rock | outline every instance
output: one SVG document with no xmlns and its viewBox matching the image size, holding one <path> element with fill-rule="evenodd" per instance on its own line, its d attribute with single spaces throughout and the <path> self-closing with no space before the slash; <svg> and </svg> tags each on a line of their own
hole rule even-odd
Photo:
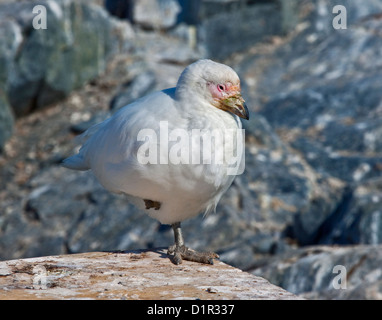
<svg viewBox="0 0 382 320">
<path fill-rule="evenodd" d="M 323 177 L 316 173 L 312 167 L 301 157 L 280 140 L 268 123 L 261 115 L 254 113 L 249 122 L 244 125 L 248 139 L 246 153 L 246 169 L 245 174 L 236 178 L 235 186 L 240 181 L 241 208 L 235 208 L 235 210 L 243 210 L 254 214 L 253 218 L 256 223 L 267 224 L 261 228 L 262 235 L 267 230 L 273 230 L 273 238 L 276 234 L 278 238 L 289 237 L 295 238 L 302 244 L 310 243 L 316 236 L 320 226 L 335 209 L 342 198 L 344 190 L 344 184 L 337 179 L 329 177 Z M 275 229 L 279 232 L 274 233 Z"/>
<path fill-rule="evenodd" d="M 139 98 L 144 96 L 149 93 L 153 91 L 156 82 L 155 75 L 152 71 L 148 70 L 139 74 L 133 79 L 129 82 L 124 84 L 117 94 L 112 98 L 110 105 L 111 110 L 115 111 Z"/>
<path fill-rule="evenodd" d="M 13 112 L 12 112 L 7 100 L 5 96 L 1 93 L 0 94 L 0 154 L 6 142 L 11 136 L 13 131 L 14 119 Z"/>
<path fill-rule="evenodd" d="M 269 54 L 256 54 L 243 60 L 238 68 L 245 83 L 248 105 L 254 105 L 259 113 L 264 117 L 286 145 L 291 147 L 291 154 L 300 154 L 315 176 L 321 181 L 325 180 L 342 186 L 343 193 L 337 193 L 334 198 L 326 198 L 331 205 L 324 211 L 328 214 L 314 214 L 309 211 L 299 210 L 291 227 L 289 235 L 303 245 L 319 243 L 356 243 L 361 240 L 371 244 L 369 235 L 373 234 L 375 240 L 382 238 L 371 231 L 371 217 L 379 221 L 377 208 L 366 204 L 367 199 L 374 199 L 377 207 L 379 190 L 363 186 L 370 181 L 381 177 L 382 152 L 380 143 L 382 130 L 382 123 L 379 119 L 381 95 L 379 85 L 382 75 L 378 59 L 381 40 L 378 35 L 382 27 L 381 21 L 374 13 L 382 11 L 381 2 L 369 1 L 363 6 L 356 2 L 343 1 L 348 13 L 348 30 L 337 30 L 332 27 L 334 1 L 305 2 L 299 6 L 300 25 L 290 39 Z M 349 194 L 357 194 L 358 190 L 369 191 L 370 195 L 356 196 L 349 200 Z M 374 230 L 380 230 L 374 223 Z"/>
<path fill-rule="evenodd" d="M 127 19 L 131 22 L 133 22 L 134 8 L 134 1 L 132 0 L 105 0 L 104 3 L 105 3 L 105 7 L 109 13 L 121 19 Z"/>
<path fill-rule="evenodd" d="M 211 17 L 224 13 L 235 12 L 247 6 L 246 1 L 240 0 L 197 0 L 196 3 L 200 2 L 198 10 L 199 20 L 203 21 Z M 189 1 L 185 0 L 182 2 L 195 2 L 193 1 Z"/>
<path fill-rule="evenodd" d="M 198 0 L 178 0 L 181 10 L 178 16 L 178 23 L 184 23 L 190 25 L 196 25 L 199 23 L 200 17 L 201 16 L 200 11 L 202 6 L 205 6 L 206 1 Z"/>
<path fill-rule="evenodd" d="M 21 256 L 26 257 L 41 256 L 43 252 L 54 254 L 61 254 L 67 252 L 79 252 L 103 248 L 99 250 L 122 250 L 128 248 L 136 248 L 139 242 L 146 245 L 151 241 L 155 234 L 157 223 L 144 214 L 139 212 L 122 196 L 114 195 L 104 190 L 88 172 L 72 174 L 63 168 L 57 167 L 45 170 L 28 184 L 34 191 L 30 193 L 23 203 L 9 205 L 9 213 L 3 216 L 1 222 L 3 229 L 2 240 L 0 244 L 2 259 L 13 256 L 15 252 Z M 17 237 L 18 230 L 23 230 L 24 237 Z M 140 220 L 140 227 L 136 222 Z M 66 185 L 61 185 L 58 180 Z"/>
<path fill-rule="evenodd" d="M 134 23 L 137 24 L 146 29 L 167 29 L 172 27 L 176 25 L 177 20 L 177 16 L 181 9 L 177 1 L 173 0 L 142 0 L 134 2 Z"/>
<path fill-rule="evenodd" d="M 266 42 L 274 36 L 281 36 L 293 31 L 300 21 L 303 10 L 299 10 L 299 7 L 307 5 L 299 0 L 279 1 L 275 0 L 269 1 L 218 0 L 205 0 L 200 3 L 199 18 L 200 24 L 198 28 L 200 45 L 209 57 L 220 60 L 228 58 L 231 55 L 250 48 L 259 43 Z"/>
<path fill-rule="evenodd" d="M 8 75 L 12 69 L 14 64 L 13 59 L 21 42 L 21 30 L 17 24 L 13 21 L 5 20 L 0 23 L 0 151 L 2 150 L 5 143 L 11 136 L 12 134 L 14 122 L 14 115 L 6 94 L 7 88 L 6 84 Z"/>
<path fill-rule="evenodd" d="M 327 219 L 320 228 L 317 242 L 323 244 L 369 244 L 376 245 L 382 243 L 382 220 L 381 222 L 382 215 L 381 208 L 382 190 L 381 179 L 371 179 L 370 181 L 357 185 L 354 189 L 348 188 L 342 202 L 339 206 Z"/>
<path fill-rule="evenodd" d="M 262 113 L 274 127 L 285 132 L 294 129 L 295 134 L 289 141 L 292 147 L 302 152 L 307 160 L 318 172 L 332 176 L 348 182 L 358 182 L 373 177 L 381 176 L 382 171 L 379 165 L 382 161 L 380 140 L 382 132 L 382 123 L 378 118 L 379 101 L 382 97 L 376 86 L 378 76 L 367 76 L 361 80 L 341 83 L 340 87 L 335 85 L 296 91 L 281 97 L 274 97 L 265 107 Z M 290 118 L 285 115 L 292 111 L 295 116 Z"/>
<path fill-rule="evenodd" d="M 122 252 L 95 252 L 72 255 L 54 256 L 15 260 L 0 262 L 0 299 L 52 299 L 56 300 L 67 299 L 127 300 L 198 299 L 208 300 L 237 299 L 244 299 L 291 300 L 299 298 L 261 278 L 242 271 L 220 262 L 216 262 L 213 266 L 200 264 L 184 261 L 182 265 L 177 266 L 171 263 L 164 250 L 160 249 L 140 250 Z"/>
<path fill-rule="evenodd" d="M 226 58 L 235 52 L 242 51 L 265 39 L 268 36 L 281 34 L 282 30 L 280 12 L 277 5 L 273 3 L 249 6 L 240 5 L 236 10 L 232 10 L 226 13 L 222 13 L 214 15 L 210 18 L 204 19 L 198 29 L 200 40 L 200 45 L 205 51 L 208 57 L 220 60 Z"/>
<path fill-rule="evenodd" d="M 8 58 L 12 69 L 7 77 L 5 86 L 9 101 L 17 116 L 25 115 L 36 109 L 40 109 L 65 97 L 74 89 L 78 88 L 88 81 L 95 78 L 103 72 L 110 57 L 125 48 L 132 36 L 132 32 L 128 24 L 110 18 L 102 8 L 91 3 L 70 1 L 47 1 L 37 3 L 46 7 L 47 13 L 47 29 L 34 29 L 31 24 L 35 16 L 32 11 L 36 3 L 12 3 L 2 5 L 0 19 L 16 23 L 18 32 L 18 44 Z"/>
<path fill-rule="evenodd" d="M 382 279 L 382 273 L 380 268 L 382 249 L 380 245 L 376 246 L 357 246 L 334 247 L 318 246 L 299 249 L 274 258 L 267 264 L 257 269 L 253 270 L 253 274 L 267 278 L 271 283 L 278 285 L 291 292 L 305 298 L 326 299 L 367 299 L 380 300 L 382 295 L 381 287 Z"/>
<path fill-rule="evenodd" d="M 300 22 L 306 23 L 304 33 L 305 35 L 314 34 L 317 36 L 316 40 L 321 40 L 328 35 L 332 34 L 339 31 L 340 33 L 345 34 L 347 29 L 341 29 L 335 30 L 333 27 L 333 19 L 337 14 L 333 12 L 333 7 L 340 4 L 346 8 L 346 13 L 347 27 L 351 28 L 355 26 L 364 19 L 367 19 L 373 16 L 378 16 L 378 14 L 382 9 L 382 4 L 377 0 L 369 0 L 364 2 L 363 4 L 349 0 L 342 0 L 340 3 L 332 0 L 319 0 L 317 1 L 297 1 L 298 5 L 297 7 L 300 18 Z M 313 38 L 306 39 L 306 42 L 314 43 Z"/>
</svg>

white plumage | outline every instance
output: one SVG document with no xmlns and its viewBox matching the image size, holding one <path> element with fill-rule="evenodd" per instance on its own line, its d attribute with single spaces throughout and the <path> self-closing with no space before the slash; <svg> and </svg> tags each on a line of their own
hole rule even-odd
<svg viewBox="0 0 382 320">
<path fill-rule="evenodd" d="M 162 223 L 173 225 L 177 247 L 184 245 L 180 232 L 180 222 L 203 212 L 207 213 L 214 210 L 221 196 L 231 184 L 235 176 L 228 173 L 232 162 L 242 164 L 243 140 L 235 138 L 242 126 L 238 116 L 248 119 L 248 111 L 240 94 L 240 84 L 239 77 L 230 67 L 208 60 L 199 60 L 186 68 L 181 75 L 176 87 L 153 93 L 137 100 L 121 109 L 110 118 L 94 126 L 82 135 L 83 145 L 78 154 L 64 160 L 63 166 L 77 170 L 91 170 L 103 186 L 111 192 L 124 194 L 137 206 Z M 211 132 L 225 134 L 233 132 L 233 139 L 225 139 L 221 141 L 215 137 L 208 149 L 205 141 L 194 133 L 206 134 Z M 175 247 L 176 264 L 181 262 L 180 254 L 184 259 L 190 258 L 183 251 L 179 253 Z M 215 155 L 225 154 L 221 162 L 216 161 Z M 210 257 L 207 262 L 213 262 Z"/>
</svg>

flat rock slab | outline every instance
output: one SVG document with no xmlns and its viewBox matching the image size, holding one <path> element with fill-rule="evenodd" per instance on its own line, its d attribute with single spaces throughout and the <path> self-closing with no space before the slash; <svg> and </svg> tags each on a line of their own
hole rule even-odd
<svg viewBox="0 0 382 320">
<path fill-rule="evenodd" d="M 0 299 L 132 299 L 136 300 L 167 299 L 287 299 L 299 299 L 296 296 L 270 283 L 266 280 L 235 268 L 219 261 L 212 265 L 206 265 L 185 261 L 178 266 L 171 263 L 164 249 L 120 252 L 97 252 L 4 261 L 0 263 Z"/>
</svg>

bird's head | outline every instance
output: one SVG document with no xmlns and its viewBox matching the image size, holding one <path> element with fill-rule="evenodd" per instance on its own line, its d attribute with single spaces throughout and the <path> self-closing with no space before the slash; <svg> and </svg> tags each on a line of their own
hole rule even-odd
<svg viewBox="0 0 382 320">
<path fill-rule="evenodd" d="M 203 59 L 197 61 L 186 68 L 181 75 L 178 81 L 177 88 L 177 94 L 181 95 L 186 92 L 189 94 L 199 96 L 214 107 L 234 114 L 240 117 L 249 120 L 249 112 L 241 93 L 240 79 L 235 71 L 227 65 L 221 64 L 207 59 Z"/>
</svg>

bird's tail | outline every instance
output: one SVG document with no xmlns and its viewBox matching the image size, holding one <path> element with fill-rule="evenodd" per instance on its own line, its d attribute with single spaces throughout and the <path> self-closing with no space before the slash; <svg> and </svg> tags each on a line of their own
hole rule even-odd
<svg viewBox="0 0 382 320">
<path fill-rule="evenodd" d="M 75 144 L 84 144 L 79 151 L 79 153 L 63 160 L 62 165 L 63 166 L 70 169 L 84 171 L 90 169 L 89 162 L 85 160 L 86 151 L 88 148 L 87 144 L 90 138 L 97 132 L 99 128 L 106 124 L 110 120 L 108 119 L 91 127 L 83 133 L 75 138 Z"/>
<path fill-rule="evenodd" d="M 79 154 L 77 154 L 75 155 L 70 157 L 63 160 L 62 165 L 63 166 L 70 169 L 84 171 L 89 169 L 89 168 L 88 164 L 84 161 L 83 157 Z"/>
</svg>

